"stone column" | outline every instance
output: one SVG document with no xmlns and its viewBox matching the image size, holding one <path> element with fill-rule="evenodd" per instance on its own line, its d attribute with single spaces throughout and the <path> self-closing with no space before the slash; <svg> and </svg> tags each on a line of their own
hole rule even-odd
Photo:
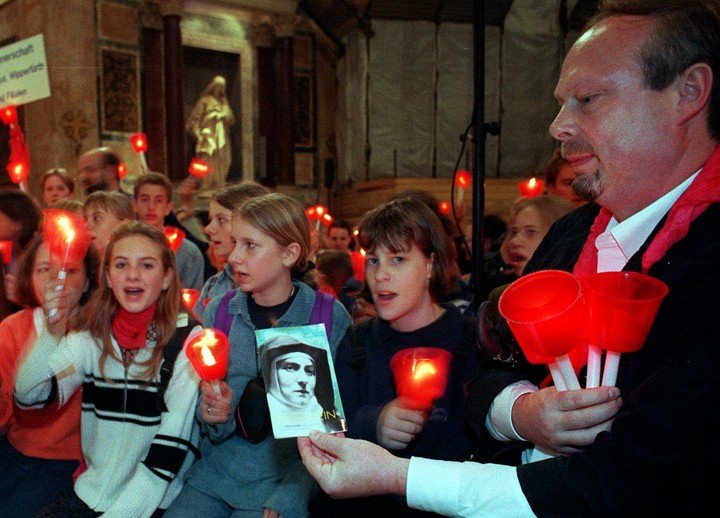
<svg viewBox="0 0 720 518">
<path fill-rule="evenodd" d="M 185 169 L 183 94 L 183 54 L 180 25 L 182 9 L 181 0 L 168 0 L 160 4 L 163 23 L 164 43 L 165 106 L 167 158 L 167 175 L 172 180 L 180 180 L 186 176 Z"/>
<path fill-rule="evenodd" d="M 278 17 L 274 22 L 276 37 L 276 96 L 277 116 L 276 120 L 277 136 L 278 174 L 277 180 L 279 184 L 294 185 L 295 181 L 294 142 L 294 115 L 295 109 L 294 98 L 293 38 L 297 19 L 293 17 Z"/>
<path fill-rule="evenodd" d="M 163 41 L 162 34 L 163 24 L 157 4 L 146 2 L 140 6 L 142 29 L 142 41 L 143 45 L 141 53 L 142 66 L 143 122 L 142 126 L 147 135 L 149 148 L 147 156 L 148 166 L 151 171 L 165 172 L 166 156 L 165 142 L 166 138 L 162 67 L 163 57 Z"/>
<path fill-rule="evenodd" d="M 279 139 L 277 137 L 277 112 L 276 108 L 277 104 L 276 97 L 277 90 L 275 76 L 274 60 L 275 56 L 275 36 L 273 27 L 268 22 L 254 26 L 254 42 L 256 46 L 258 82 L 258 144 L 261 148 L 263 164 L 259 171 L 259 179 L 268 186 L 275 186 L 280 181 L 278 154 Z"/>
</svg>

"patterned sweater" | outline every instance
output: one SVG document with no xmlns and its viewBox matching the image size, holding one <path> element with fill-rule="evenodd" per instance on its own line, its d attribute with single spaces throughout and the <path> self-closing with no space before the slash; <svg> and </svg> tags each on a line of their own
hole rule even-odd
<svg viewBox="0 0 720 518">
<path fill-rule="evenodd" d="M 42 408 L 53 398 L 53 380 L 56 381 L 58 404 L 64 405 L 79 386 L 83 387 L 81 427 L 82 448 L 87 468 L 76 481 L 75 492 L 91 508 L 108 516 L 127 517 L 148 517 L 159 507 L 165 509 L 178 493 L 182 484 L 182 474 L 194 460 L 195 445 L 198 440 L 198 430 L 194 420 L 194 413 L 198 392 L 199 378 L 183 353 L 178 356 L 161 405 L 158 395 L 159 374 L 150 383 L 142 377 L 143 366 L 137 365 L 149 358 L 155 343 L 150 341 L 138 351 L 134 362 L 126 369 L 120 361 L 110 358 L 105 362 L 104 376 L 99 367 L 101 345 L 86 331 L 72 333 L 59 340 L 47 332 L 43 332 L 18 371 L 15 387 L 16 403 L 22 408 Z M 120 357 L 119 345 L 113 340 L 114 352 Z M 188 325 L 186 315 L 184 321 L 178 321 L 178 328 Z M 191 334 L 185 344 L 199 331 L 199 326 Z"/>
</svg>

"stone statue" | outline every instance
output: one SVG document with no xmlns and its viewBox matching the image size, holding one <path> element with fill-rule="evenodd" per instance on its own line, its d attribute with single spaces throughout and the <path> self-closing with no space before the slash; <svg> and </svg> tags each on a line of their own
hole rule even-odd
<svg viewBox="0 0 720 518">
<path fill-rule="evenodd" d="M 231 162 L 231 144 L 229 138 L 229 128 L 234 122 L 234 116 L 227 99 L 226 92 L 226 80 L 221 76 L 215 76 L 201 94 L 190 115 L 185 126 L 187 132 L 194 136 L 196 140 L 195 154 L 209 163 L 213 171 L 202 180 L 201 192 L 212 192 L 224 186 Z"/>
</svg>

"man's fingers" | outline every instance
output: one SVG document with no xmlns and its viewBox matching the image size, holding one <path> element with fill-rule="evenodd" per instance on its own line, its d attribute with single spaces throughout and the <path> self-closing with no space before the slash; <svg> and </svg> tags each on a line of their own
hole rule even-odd
<svg viewBox="0 0 720 518">
<path fill-rule="evenodd" d="M 320 449 L 328 453 L 337 458 L 342 458 L 341 454 L 344 450 L 344 440 L 331 434 L 323 433 L 317 431 L 313 431 L 309 433 L 309 438 L 312 443 Z"/>
<path fill-rule="evenodd" d="M 573 410 L 581 408 L 589 407 L 617 400 L 620 396 L 620 390 L 616 387 L 598 387 L 596 388 L 572 391 L 567 391 L 559 392 L 560 396 L 559 400 L 560 410 Z"/>
</svg>

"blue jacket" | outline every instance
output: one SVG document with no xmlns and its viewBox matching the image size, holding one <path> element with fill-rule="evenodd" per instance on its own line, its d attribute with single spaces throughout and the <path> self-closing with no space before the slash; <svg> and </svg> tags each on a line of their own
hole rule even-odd
<svg viewBox="0 0 720 518">
<path fill-rule="evenodd" d="M 193 310 L 197 319 L 202 321 L 205 309 L 210 300 L 217 297 L 221 297 L 226 293 L 236 287 L 230 264 L 228 262 L 223 269 L 214 275 L 207 279 L 203 287 Z"/>
<path fill-rule="evenodd" d="M 209 425 L 203 422 L 198 407 L 195 415 L 201 422 L 205 437 L 201 445 L 201 459 L 192 466 L 186 477 L 186 483 L 204 493 L 222 499 L 235 508 L 256 509 L 261 513 L 264 507 L 274 509 L 285 518 L 304 517 L 308 515 L 307 502 L 317 491 L 317 486 L 303 466 L 298 453 L 295 439 L 275 440 L 271 434 L 262 442 L 253 444 L 234 435 L 235 419 L 219 425 Z M 229 303 L 227 311 L 234 316 L 229 335 L 231 346 L 229 358 L 227 382 L 233 392 L 232 407 L 236 407 L 248 381 L 257 377 L 255 329 L 249 317 L 246 293 L 239 290 Z M 304 283 L 293 281 L 298 291 L 288 311 L 276 322 L 275 327 L 308 325 L 315 297 L 314 291 Z M 347 311 L 336 300 L 333 305 L 333 319 L 330 346 L 333 356 L 351 321 Z M 213 325 L 221 297 L 214 297 L 204 311 L 204 321 L 206 328 Z"/>
</svg>

